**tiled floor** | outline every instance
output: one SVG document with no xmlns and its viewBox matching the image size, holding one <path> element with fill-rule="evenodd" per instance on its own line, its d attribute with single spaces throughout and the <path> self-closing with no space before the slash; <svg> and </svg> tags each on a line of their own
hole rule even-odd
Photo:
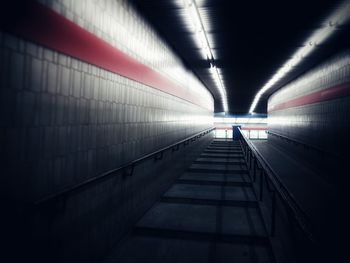
<svg viewBox="0 0 350 263">
<path fill-rule="evenodd" d="M 132 234 L 116 249 L 114 254 L 109 258 L 108 262 L 217 262 L 273 262 L 266 232 L 259 212 L 258 205 L 247 170 L 239 142 L 214 140 L 189 168 L 163 196 L 137 223 Z"/>
</svg>

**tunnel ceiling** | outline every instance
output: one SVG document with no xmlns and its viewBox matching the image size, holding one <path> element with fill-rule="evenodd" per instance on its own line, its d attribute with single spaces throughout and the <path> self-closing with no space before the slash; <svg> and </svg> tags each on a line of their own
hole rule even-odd
<svg viewBox="0 0 350 263">
<path fill-rule="evenodd" d="M 217 67 L 221 69 L 223 82 L 227 90 L 230 113 L 234 114 L 247 113 L 251 103 L 256 93 L 278 69 L 296 50 L 311 33 L 320 26 L 321 21 L 331 12 L 339 1 L 331 0 L 324 1 L 318 0 L 260 1 L 210 0 L 197 1 L 197 7 L 204 23 L 210 46 L 213 51 Z M 159 33 L 182 59 L 187 67 L 191 69 L 211 92 L 217 98 L 217 92 L 208 71 L 209 62 L 203 59 L 198 48 L 192 40 L 192 33 L 187 28 L 183 21 L 185 9 L 174 0 L 131 0 L 140 13 L 152 24 Z M 350 30 L 346 29 L 334 39 L 324 44 L 317 53 L 307 59 L 297 73 L 290 76 L 289 80 L 338 49 L 350 44 L 346 37 Z M 266 113 L 266 100 L 272 89 L 258 105 L 256 112 Z M 221 104 L 216 100 L 215 111 L 222 111 Z"/>
</svg>

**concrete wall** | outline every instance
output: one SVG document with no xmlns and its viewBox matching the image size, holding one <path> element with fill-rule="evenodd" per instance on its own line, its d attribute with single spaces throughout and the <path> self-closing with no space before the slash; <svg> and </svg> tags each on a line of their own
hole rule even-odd
<svg viewBox="0 0 350 263">
<path fill-rule="evenodd" d="M 350 79 L 350 51 L 348 50 L 334 56 L 323 63 L 306 72 L 276 92 L 269 98 L 268 103 L 269 112 L 268 115 L 268 124 L 269 130 L 299 141 L 327 152 L 340 156 L 349 150 L 342 146 L 349 145 L 349 138 L 348 134 L 350 127 L 349 115 L 350 109 L 349 85 Z M 327 92 L 337 92 L 337 90 L 328 88 L 342 86 L 347 85 L 338 97 L 318 102 L 307 102 L 313 99 L 311 94 L 315 94 L 321 98 L 327 96 Z M 294 101 L 295 103 L 298 99 L 301 105 L 297 106 L 288 106 L 288 102 Z M 275 110 L 276 106 L 280 105 L 279 109 Z M 305 98 L 304 102 L 301 100 Z"/>
<path fill-rule="evenodd" d="M 46 6 L 104 40 L 116 48 L 185 89 L 187 94 L 207 102 L 204 107 L 135 81 L 26 40 L 7 32 L 0 32 L 0 84 L 0 105 L 1 163 L 2 167 L 1 188 L 2 202 L 16 214 L 23 203 L 29 203 L 84 181 L 136 158 L 189 136 L 212 126 L 213 98 L 203 85 L 183 65 L 179 59 L 154 31 L 132 8 L 126 1 L 74 1 L 76 0 L 39 1 Z M 192 151 L 170 156 L 166 164 L 149 162 L 142 167 L 131 180 L 116 179 L 106 182 L 67 200 L 61 213 L 51 212 L 40 212 L 32 218 L 30 225 L 26 220 L 12 221 L 23 225 L 23 229 L 17 224 L 18 235 L 24 229 L 37 237 L 43 236 L 45 241 L 54 249 L 53 257 L 66 262 L 77 258 L 96 262 L 130 227 L 136 220 L 183 170 Z M 163 169 L 171 169 L 175 166 L 181 166 L 166 174 Z"/>
</svg>

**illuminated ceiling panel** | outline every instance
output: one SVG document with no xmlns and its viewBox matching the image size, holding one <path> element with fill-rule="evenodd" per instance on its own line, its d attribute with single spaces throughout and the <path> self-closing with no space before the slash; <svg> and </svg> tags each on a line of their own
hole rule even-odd
<svg viewBox="0 0 350 263">
<path fill-rule="evenodd" d="M 210 67 L 208 69 L 210 73 L 217 90 L 220 96 L 220 101 L 221 101 L 224 112 L 229 112 L 226 90 L 225 86 L 221 77 L 221 73 L 219 68 L 217 68 L 215 61 L 215 55 L 214 55 L 211 47 L 215 46 L 213 38 L 207 34 L 207 30 L 210 26 L 210 19 L 205 10 L 199 10 L 197 6 L 197 2 L 194 0 L 183 0 L 182 5 L 187 13 L 187 17 L 183 17 L 185 24 L 187 24 L 186 28 L 188 28 L 192 33 L 193 31 L 192 38 L 196 46 L 201 49 L 202 57 L 210 63 Z M 180 2 L 176 1 L 178 5 L 181 6 Z"/>
<path fill-rule="evenodd" d="M 195 33 L 195 29 L 182 0 L 130 0 L 140 12 L 155 27 L 157 31 L 181 58 L 186 66 L 191 69 L 212 94 L 215 99 L 215 112 L 223 112 L 223 94 L 220 82 L 224 85 L 229 110 L 229 114 L 245 114 L 249 111 L 254 97 L 267 82 L 301 46 L 310 36 L 315 29 L 321 26 L 320 21 L 325 21 L 331 11 L 335 9 L 342 0 L 298 0 L 244 1 L 222 0 L 199 0 L 195 1 L 203 26 L 211 54 L 214 59 L 213 64 L 218 69 L 215 78 L 210 72 L 210 62 L 202 48 L 202 43 Z M 347 23 L 345 26 L 337 27 L 335 37 L 329 38 L 316 48 L 317 52 L 312 51 L 307 55 L 303 54 L 303 59 L 284 76 L 279 79 L 267 90 L 262 94 L 254 110 L 258 113 L 266 113 L 266 105 L 267 99 L 273 92 L 313 66 L 340 50 L 350 46 L 350 27 Z M 327 35 L 321 35 L 320 40 Z M 291 64 L 295 64 L 296 60 Z M 219 87 L 215 83 L 219 83 Z"/>
</svg>

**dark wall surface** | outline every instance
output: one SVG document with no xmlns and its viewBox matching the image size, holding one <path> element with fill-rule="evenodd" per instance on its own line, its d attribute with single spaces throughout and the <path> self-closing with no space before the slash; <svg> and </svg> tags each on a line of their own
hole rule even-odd
<svg viewBox="0 0 350 263">
<path fill-rule="evenodd" d="M 280 155 L 266 157 L 274 160 L 274 169 L 281 172 L 278 175 L 299 204 L 311 226 L 317 244 L 315 252 L 321 258 L 317 260 L 323 262 L 336 261 L 345 256 L 346 248 L 344 238 L 349 232 L 349 217 L 346 209 L 348 196 L 349 170 L 348 165 L 350 121 L 349 117 L 350 109 L 350 50 L 348 49 L 336 54 L 303 74 L 273 94 L 268 100 L 268 128 L 269 132 L 268 141 L 264 148 Z M 285 238 L 295 235 L 297 240 L 299 236 L 293 232 L 287 235 L 280 234 Z M 281 233 L 288 230 L 281 222 Z M 301 258 L 305 257 L 302 252 Z"/>
</svg>

